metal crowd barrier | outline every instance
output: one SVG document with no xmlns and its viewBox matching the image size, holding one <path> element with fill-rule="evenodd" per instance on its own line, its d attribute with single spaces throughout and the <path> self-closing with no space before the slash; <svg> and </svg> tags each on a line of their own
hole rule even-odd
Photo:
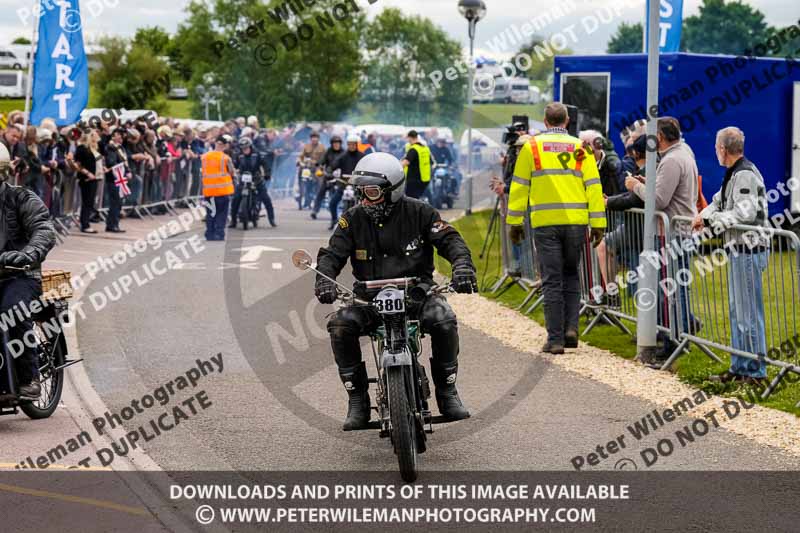
<svg viewBox="0 0 800 533">
<path fill-rule="evenodd" d="M 657 308 L 659 342 L 666 343 L 673 351 L 661 369 L 667 369 L 694 344 L 712 360 L 723 363 L 713 349 L 777 367 L 779 371 L 761 396 L 767 398 L 790 372 L 800 375 L 800 239 L 794 232 L 767 227 L 735 225 L 719 236 L 707 234 L 693 237 L 690 217 L 677 216 L 670 219 L 662 212 L 656 212 L 656 248 L 659 252 L 659 284 L 653 303 Z M 581 284 L 581 313 L 592 317 L 582 334 L 586 334 L 603 321 L 633 336 L 626 323 L 637 323 L 637 285 L 640 254 L 644 244 L 644 209 L 631 209 L 626 211 L 606 211 L 608 228 L 600 246 L 592 249 L 587 232 L 579 268 Z M 525 312 L 531 312 L 541 301 L 537 256 L 527 216 L 525 220 L 525 239 L 519 244 L 512 243 L 504 220 L 505 202 L 499 203 L 500 215 L 502 276 L 490 291 L 497 293 L 518 283 L 528 293 L 520 309 L 539 296 Z"/>
<path fill-rule="evenodd" d="M 677 281 L 686 282 L 693 288 L 691 297 L 677 306 L 679 313 L 678 329 L 681 348 L 691 343 L 708 352 L 711 348 L 780 368 L 778 373 L 761 395 L 766 399 L 790 371 L 800 375 L 800 337 L 797 326 L 800 307 L 800 240 L 795 233 L 767 226 L 734 225 L 718 236 L 708 234 L 683 248 L 688 258 L 681 273 L 676 272 Z M 673 227 L 690 223 L 689 217 L 675 216 L 672 220 Z M 671 364 L 680 354 L 677 349 L 667 363 Z"/>
<path fill-rule="evenodd" d="M 507 212 L 507 195 L 503 195 L 499 200 L 496 207 L 499 222 L 501 249 L 501 259 L 502 275 L 489 291 L 498 296 L 515 285 L 520 286 L 527 294 L 517 309 L 523 309 L 532 299 L 537 298 L 525 312 L 530 313 L 543 302 L 541 295 L 541 282 L 533 237 L 529 221 L 529 215 L 526 211 L 523 226 L 525 230 L 523 240 L 519 243 L 512 242 L 510 235 L 510 227 L 506 224 L 505 219 Z"/>
<path fill-rule="evenodd" d="M 122 199 L 121 212 L 128 217 L 147 217 L 152 218 L 156 215 L 166 214 L 177 215 L 177 208 L 186 207 L 197 208 L 202 197 L 199 160 L 185 160 L 182 166 L 180 160 L 164 161 L 156 168 L 148 168 L 145 162 L 138 162 L 132 170 L 132 176 L 128 184 L 132 194 Z M 80 226 L 79 216 L 82 200 L 75 173 L 59 171 L 57 179 L 47 180 L 45 192 L 45 201 L 50 210 L 59 243 L 70 234 L 70 230 Z M 105 221 L 108 212 L 105 175 L 98 182 L 97 194 L 94 200 L 94 210 L 101 221 Z"/>
<path fill-rule="evenodd" d="M 628 335 L 634 335 L 622 321 L 637 323 L 636 293 L 640 276 L 639 257 L 643 248 L 644 220 L 644 210 L 636 208 L 625 211 L 606 210 L 607 226 L 603 242 L 596 248 L 592 248 L 587 234 L 581 269 L 583 311 L 590 311 L 594 316 L 582 334 L 587 334 L 601 321 L 615 326 Z M 657 326 L 660 338 L 676 341 L 677 332 L 674 328 L 674 317 L 671 311 L 671 296 L 660 285 L 654 303 L 657 308 Z M 671 238 L 669 221 L 665 213 L 656 211 L 656 250 L 663 250 Z M 670 277 L 672 273 L 672 260 L 663 256 L 658 268 L 660 280 Z"/>
<path fill-rule="evenodd" d="M 295 196 L 295 192 L 297 176 L 297 171 L 296 162 L 301 152 L 296 151 L 277 155 L 273 162 L 271 183 L 269 184 L 270 190 L 270 195 L 274 198 L 289 198 Z"/>
</svg>

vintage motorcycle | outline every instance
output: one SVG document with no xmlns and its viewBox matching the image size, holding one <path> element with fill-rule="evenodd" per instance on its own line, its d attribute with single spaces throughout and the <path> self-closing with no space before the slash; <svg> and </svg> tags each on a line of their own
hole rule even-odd
<svg viewBox="0 0 800 533">
<path fill-rule="evenodd" d="M 298 209 L 301 210 L 311 206 L 316 193 L 316 179 L 322 175 L 320 169 L 315 173 L 314 169 L 317 164 L 310 158 L 306 157 L 301 160 L 299 174 L 295 189 L 295 197 L 298 204 Z"/>
<path fill-rule="evenodd" d="M 64 379 L 64 369 L 81 361 L 68 359 L 67 347 L 62 324 L 58 317 L 67 317 L 68 303 L 67 298 L 47 298 L 47 304 L 39 312 L 32 315 L 33 327 L 33 346 L 27 346 L 26 350 L 32 350 L 37 358 L 39 366 L 41 391 L 39 398 L 33 399 L 20 397 L 13 355 L 11 348 L 12 344 L 7 330 L 1 328 L 2 340 L 2 349 L 0 349 L 0 415 L 15 415 L 19 407 L 30 419 L 42 419 L 50 417 L 55 411 L 59 404 L 63 389 Z M 5 270 L 25 270 L 6 266 Z"/>
<path fill-rule="evenodd" d="M 356 199 L 354 187 L 349 182 L 351 175 L 341 175 L 336 178 L 337 186 L 342 187 L 342 197 L 339 205 L 340 207 L 340 211 L 343 213 L 356 205 Z"/>
<path fill-rule="evenodd" d="M 430 193 L 431 203 L 436 209 L 440 209 L 446 205 L 448 209 L 453 207 L 454 201 L 458 196 L 458 183 L 451 168 L 446 164 L 438 163 L 434 166 L 433 175 L 430 186 Z"/>
<path fill-rule="evenodd" d="M 253 182 L 253 177 L 251 173 L 246 172 L 241 175 L 241 201 L 239 205 L 238 219 L 243 222 L 243 229 L 247 231 L 249 223 L 252 223 L 253 228 L 257 228 L 260 208 L 260 201 L 257 188 Z"/>
<path fill-rule="evenodd" d="M 418 455 L 427 450 L 427 434 L 433 433 L 433 424 L 450 422 L 442 416 L 432 416 L 428 403 L 431 393 L 430 382 L 423 366 L 419 363 L 423 335 L 417 314 L 428 295 L 445 293 L 453 290 L 448 286 L 428 285 L 415 278 L 402 278 L 356 282 L 356 288 L 374 296 L 371 301 L 360 300 L 354 292 L 321 273 L 313 266 L 310 254 L 305 250 L 296 250 L 292 256 L 293 265 L 302 270 L 310 269 L 335 283 L 337 287 L 338 299 L 346 305 L 360 305 L 373 307 L 381 317 L 383 323 L 374 333 L 370 334 L 373 357 L 378 377 L 369 378 L 369 383 L 375 384 L 376 405 L 372 407 L 379 416 L 364 429 L 378 429 L 380 438 L 389 438 L 397 455 L 401 477 L 405 482 L 414 482 L 418 476 Z"/>
</svg>

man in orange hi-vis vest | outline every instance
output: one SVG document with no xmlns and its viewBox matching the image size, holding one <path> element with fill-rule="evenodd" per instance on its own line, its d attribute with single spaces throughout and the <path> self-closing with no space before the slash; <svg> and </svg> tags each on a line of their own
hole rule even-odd
<svg viewBox="0 0 800 533">
<path fill-rule="evenodd" d="M 206 231 L 205 236 L 207 241 L 225 241 L 225 230 L 231 197 L 234 193 L 233 177 L 236 173 L 231 159 L 225 152 L 233 139 L 228 135 L 220 135 L 215 142 L 215 149 L 202 155 L 202 175 L 203 195 L 206 200 L 207 209 L 206 222 Z"/>
</svg>

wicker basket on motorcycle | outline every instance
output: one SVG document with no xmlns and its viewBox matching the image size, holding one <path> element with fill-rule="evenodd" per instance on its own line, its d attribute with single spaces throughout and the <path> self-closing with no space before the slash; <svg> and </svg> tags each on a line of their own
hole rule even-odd
<svg viewBox="0 0 800 533">
<path fill-rule="evenodd" d="M 71 284 L 71 272 L 60 270 L 42 270 L 42 283 L 43 299 L 48 300 L 65 300 L 73 297 L 73 288 Z"/>
</svg>

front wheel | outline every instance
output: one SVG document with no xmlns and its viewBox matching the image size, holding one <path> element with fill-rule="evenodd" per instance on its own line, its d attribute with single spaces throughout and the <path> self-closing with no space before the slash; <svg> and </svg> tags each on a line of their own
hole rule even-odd
<svg viewBox="0 0 800 533">
<path fill-rule="evenodd" d="M 64 368 L 58 368 L 64 365 L 66 355 L 63 349 L 63 331 L 59 332 L 52 340 L 48 340 L 41 326 L 34 322 L 34 333 L 37 340 L 39 356 L 41 394 L 38 400 L 31 402 L 21 403 L 20 408 L 28 417 L 35 420 L 48 418 L 53 414 L 59 404 L 63 389 L 64 375 Z"/>
<path fill-rule="evenodd" d="M 416 480 L 418 475 L 417 468 L 417 448 L 416 425 L 410 400 L 408 396 L 409 382 L 408 375 L 410 371 L 409 367 L 398 366 L 387 368 L 387 386 L 389 401 L 390 417 L 392 428 L 392 440 L 395 452 L 398 458 L 399 466 L 402 479 L 406 482 L 412 482 Z"/>
</svg>

